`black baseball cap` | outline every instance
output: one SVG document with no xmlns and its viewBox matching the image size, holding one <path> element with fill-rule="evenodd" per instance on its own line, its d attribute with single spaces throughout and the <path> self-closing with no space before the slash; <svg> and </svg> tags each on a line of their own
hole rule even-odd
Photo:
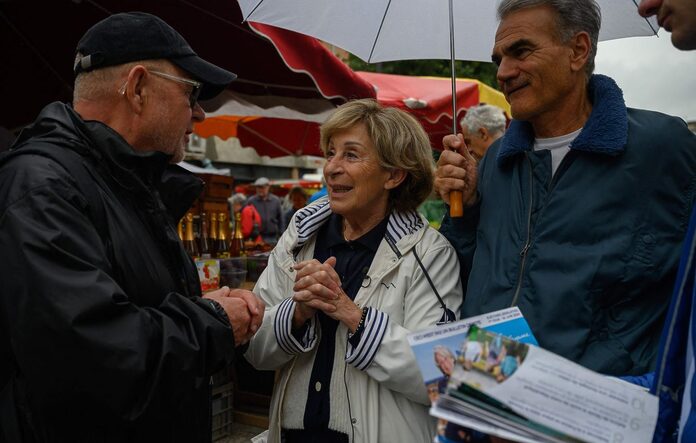
<svg viewBox="0 0 696 443">
<path fill-rule="evenodd" d="M 74 70 L 75 74 L 140 60 L 157 59 L 165 59 L 192 75 L 195 79 L 203 83 L 200 98 L 205 100 L 215 97 L 231 82 L 237 77 L 235 74 L 217 66 L 199 57 L 180 34 L 160 18 L 151 14 L 140 12 L 116 13 L 97 23 L 88 30 L 79 41 L 76 50 L 82 56 L 75 61 Z"/>
</svg>

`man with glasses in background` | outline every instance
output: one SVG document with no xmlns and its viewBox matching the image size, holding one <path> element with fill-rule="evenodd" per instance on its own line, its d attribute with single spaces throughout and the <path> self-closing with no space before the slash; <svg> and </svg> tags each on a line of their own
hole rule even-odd
<svg viewBox="0 0 696 443">
<path fill-rule="evenodd" d="M 142 13 L 114 14 L 90 28 L 77 45 L 73 105 L 53 103 L 44 108 L 34 124 L 24 130 L 9 153 L 0 158 L 0 247 L 4 258 L 0 273 L 0 412 L 0 441 L 211 441 L 210 376 L 233 361 L 236 346 L 244 345 L 261 324 L 264 306 L 251 292 L 224 288 L 202 296 L 196 268 L 181 245 L 175 225 L 201 191 L 202 182 L 172 163 L 181 161 L 194 124 L 206 118 L 197 100 L 216 97 L 236 76 L 198 57 L 181 35 L 157 17 Z"/>
</svg>

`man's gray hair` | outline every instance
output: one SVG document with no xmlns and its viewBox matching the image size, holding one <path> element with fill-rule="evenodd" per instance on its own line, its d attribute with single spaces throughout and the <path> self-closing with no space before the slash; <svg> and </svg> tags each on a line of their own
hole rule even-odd
<svg viewBox="0 0 696 443">
<path fill-rule="evenodd" d="M 590 39 L 591 47 L 587 63 L 585 67 L 586 75 L 588 79 L 594 71 L 598 39 L 601 23 L 601 10 L 595 0 L 504 0 L 499 4 L 497 12 L 498 20 L 502 20 L 511 13 L 523 9 L 540 6 L 549 6 L 556 11 L 556 27 L 560 41 L 566 43 L 579 32 L 588 32 Z"/>
<path fill-rule="evenodd" d="M 485 128 L 492 135 L 504 132 L 506 125 L 506 118 L 503 110 L 499 107 L 487 104 L 481 104 L 481 105 L 469 108 L 460 123 L 462 127 L 466 126 L 467 130 L 470 134 L 476 132 L 481 128 Z"/>
<path fill-rule="evenodd" d="M 116 84 L 121 72 L 121 66 L 115 66 L 87 72 L 82 72 L 75 77 L 73 95 L 73 104 L 83 100 L 96 100 L 105 98 L 116 95 L 118 87 Z"/>
</svg>

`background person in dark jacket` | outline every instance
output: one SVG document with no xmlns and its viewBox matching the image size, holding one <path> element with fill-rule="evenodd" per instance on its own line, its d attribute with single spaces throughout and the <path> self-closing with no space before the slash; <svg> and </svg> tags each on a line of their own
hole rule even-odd
<svg viewBox="0 0 696 443">
<path fill-rule="evenodd" d="M 694 381 L 694 372 L 696 368 L 695 352 L 696 343 L 693 324 L 696 317 L 696 287 L 694 283 L 696 275 L 696 209 L 692 214 L 686 239 L 683 246 L 681 260 L 670 306 L 662 335 L 655 372 L 643 377 L 635 377 L 631 380 L 650 388 L 652 393 L 659 396 L 660 406 L 658 419 L 653 439 L 655 443 L 679 442 L 684 443 L 696 443 L 696 385 Z M 675 47 L 685 50 L 696 50 L 696 2 L 692 0 L 643 0 L 639 6 L 639 12 L 646 17 L 656 14 L 658 23 L 671 33 L 671 40 Z"/>
<path fill-rule="evenodd" d="M 261 216 L 262 222 L 260 232 L 264 242 L 273 245 L 276 243 L 284 227 L 283 220 L 283 215 L 280 198 L 270 192 L 270 183 L 267 177 L 260 177 L 254 183 L 256 194 L 248 199 L 248 203 L 254 206 Z"/>
<path fill-rule="evenodd" d="M 536 1 L 504 0 L 499 7 L 500 23 L 491 57 L 498 66 L 497 78 L 511 106 L 513 119 L 504 136 L 489 149 L 478 168 L 458 136 L 447 136 L 443 142 L 459 152 L 443 151 L 436 175 L 436 187 L 447 203 L 451 190 L 463 190 L 465 211 L 462 218 L 445 218 L 441 231 L 458 249 L 466 291 L 462 317 L 466 317 L 516 305 L 522 310 L 541 346 L 594 370 L 608 374 L 641 374 L 653 368 L 659 337 L 696 188 L 696 139 L 682 120 L 659 113 L 626 108 L 620 89 L 610 78 L 592 74 L 600 24 L 599 9 L 593 0 Z"/>
<path fill-rule="evenodd" d="M 45 107 L 34 124 L 22 132 L 14 148 L 0 163 L 0 247 L 3 257 L 0 282 L 0 442 L 101 442 L 210 441 L 210 376 L 234 359 L 236 345 L 246 343 L 262 321 L 263 305 L 251 292 L 224 288 L 201 297 L 196 269 L 178 239 L 175 224 L 201 190 L 201 180 L 168 163 L 180 161 L 194 122 L 205 119 L 196 99 L 216 96 L 235 76 L 199 58 L 177 32 L 159 19 L 146 13 L 115 14 L 90 28 L 77 45 L 74 106 L 55 102 Z"/>
<path fill-rule="evenodd" d="M 296 211 L 301 209 L 307 205 L 308 197 L 303 188 L 299 186 L 295 186 L 289 191 L 288 196 L 291 206 L 285 213 L 284 218 L 284 230 L 286 229 Z"/>
</svg>

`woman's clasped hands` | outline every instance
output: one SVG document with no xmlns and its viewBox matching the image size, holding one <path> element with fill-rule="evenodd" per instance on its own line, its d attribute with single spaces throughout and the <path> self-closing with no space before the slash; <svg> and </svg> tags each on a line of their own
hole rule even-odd
<svg viewBox="0 0 696 443">
<path fill-rule="evenodd" d="M 336 257 L 330 257 L 323 264 L 315 259 L 305 261 L 298 263 L 294 266 L 296 273 L 293 299 L 296 304 L 293 320 L 293 328 L 300 328 L 320 310 L 330 317 L 345 324 L 351 332 L 355 331 L 362 315 L 362 310 L 346 295 L 341 286 L 341 280 L 334 268 L 336 261 Z"/>
</svg>

